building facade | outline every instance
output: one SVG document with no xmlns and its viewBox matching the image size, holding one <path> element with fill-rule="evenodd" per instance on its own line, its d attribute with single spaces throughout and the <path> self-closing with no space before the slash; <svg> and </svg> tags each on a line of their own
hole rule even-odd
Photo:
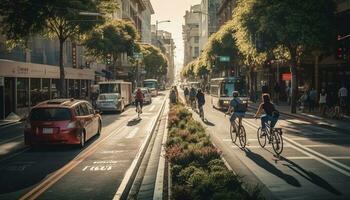
<svg viewBox="0 0 350 200">
<path fill-rule="evenodd" d="M 58 91 L 60 74 L 58 65 L 59 61 L 59 45 L 57 40 L 51 40 L 40 37 L 35 37 L 30 40 L 28 49 L 16 48 L 11 51 L 7 51 L 4 38 L 0 38 L 0 119 L 3 119 L 12 112 L 17 114 L 23 116 L 29 111 L 30 107 L 41 101 L 59 97 L 60 95 Z M 84 49 L 80 46 L 70 41 L 64 42 L 63 55 L 63 64 L 65 68 L 67 96 L 72 98 L 87 99 L 89 98 L 91 84 L 95 82 L 95 69 L 90 68 L 97 65 L 90 65 L 84 55 Z"/>
<path fill-rule="evenodd" d="M 228 21 L 232 19 L 232 13 L 237 4 L 237 0 L 219 0 L 219 5 L 217 13 L 218 23 L 218 28 L 219 28 Z"/>
<path fill-rule="evenodd" d="M 219 8 L 220 2 L 219 0 L 202 0 L 200 6 L 201 4 L 201 9 L 199 13 L 201 14 L 201 21 L 199 25 L 200 37 L 199 42 L 199 46 L 200 52 L 204 47 L 207 42 L 209 37 L 218 30 L 218 20 L 217 13 Z"/>
<path fill-rule="evenodd" d="M 200 45 L 199 47 L 200 34 L 199 28 L 201 21 L 201 5 L 199 4 L 191 6 L 190 10 L 185 13 L 184 20 L 185 22 L 183 26 L 183 30 L 184 50 L 184 60 L 183 64 L 186 65 L 190 62 L 200 56 Z"/>
<path fill-rule="evenodd" d="M 142 21 L 143 19 L 141 35 L 142 37 L 142 42 L 151 44 L 152 40 L 151 29 L 151 17 L 154 13 L 154 11 L 151 3 L 150 0 L 143 0 L 144 3 L 146 8 L 142 13 Z"/>
</svg>

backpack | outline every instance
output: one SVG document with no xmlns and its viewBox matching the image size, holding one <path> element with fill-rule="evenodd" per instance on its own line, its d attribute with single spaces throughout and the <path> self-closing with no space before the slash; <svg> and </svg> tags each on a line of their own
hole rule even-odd
<svg viewBox="0 0 350 200">
<path fill-rule="evenodd" d="M 141 92 L 137 91 L 136 94 L 136 99 L 139 99 L 137 100 L 143 99 L 143 93 L 140 91 Z"/>
<path fill-rule="evenodd" d="M 234 109 L 235 112 L 247 112 L 247 108 L 245 104 L 237 101 L 236 99 L 233 100 L 237 103 Z"/>
</svg>

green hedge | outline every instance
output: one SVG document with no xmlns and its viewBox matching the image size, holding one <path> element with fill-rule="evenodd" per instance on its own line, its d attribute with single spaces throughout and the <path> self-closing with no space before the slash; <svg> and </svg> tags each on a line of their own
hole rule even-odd
<svg viewBox="0 0 350 200">
<path fill-rule="evenodd" d="M 170 107 L 169 116 L 169 137 L 166 146 L 166 157 L 171 164 L 172 188 L 172 199 L 178 200 L 197 199 L 203 200 L 210 199 L 216 199 L 220 200 L 227 199 L 262 199 L 259 190 L 256 188 L 248 192 L 242 188 L 242 183 L 237 175 L 228 169 L 220 158 L 221 152 L 213 146 L 202 125 L 193 119 L 190 111 L 181 104 L 177 104 Z"/>
</svg>

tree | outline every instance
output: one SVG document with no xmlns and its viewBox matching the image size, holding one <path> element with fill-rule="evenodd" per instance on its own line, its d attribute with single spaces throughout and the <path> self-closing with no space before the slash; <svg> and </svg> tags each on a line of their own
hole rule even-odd
<svg viewBox="0 0 350 200">
<path fill-rule="evenodd" d="M 146 75 L 147 78 L 153 78 L 158 79 L 163 76 L 167 74 L 168 61 L 167 60 L 166 56 L 162 53 L 161 53 L 160 49 L 150 44 L 147 44 L 144 43 L 140 44 L 140 49 L 143 56 L 143 63 L 145 67 Z"/>
<path fill-rule="evenodd" d="M 249 59 L 260 62 L 272 55 L 274 56 L 278 53 L 280 55 L 284 55 L 284 59 L 289 60 L 292 77 L 292 97 L 291 112 L 296 113 L 296 102 L 298 87 L 298 69 L 302 55 L 315 49 L 322 49 L 327 45 L 332 36 L 335 6 L 333 0 L 306 0 L 302 1 L 286 0 L 240 0 L 237 6 L 233 12 L 233 17 L 236 31 L 235 36 L 240 51 Z"/>
<path fill-rule="evenodd" d="M 196 77 L 195 69 L 197 64 L 197 60 L 192 60 L 194 61 L 189 62 L 187 65 L 182 68 L 181 74 L 182 76 L 187 78 L 192 79 Z"/>
<path fill-rule="evenodd" d="M 106 22 L 105 24 L 101 25 L 88 34 L 87 35 L 83 43 L 86 47 L 87 51 L 87 54 L 100 60 L 105 61 L 110 57 L 112 61 L 109 65 L 115 68 L 119 53 L 126 53 L 131 56 L 137 48 L 136 40 L 140 37 L 139 36 L 135 27 L 131 22 L 120 20 L 114 19 Z"/>
<path fill-rule="evenodd" d="M 66 96 L 65 77 L 63 62 L 63 43 L 69 39 L 74 40 L 78 40 L 81 35 L 88 32 L 94 28 L 96 24 L 102 23 L 103 19 L 101 16 L 99 20 L 91 16 L 81 16 L 79 12 L 86 11 L 105 14 L 117 8 L 116 3 L 112 0 L 28 0 L 3 0 L 1 3 L 0 16 L 2 16 L 1 23 L 1 28 L 8 40 L 12 41 L 12 44 L 18 45 L 20 43 L 25 43 L 32 36 L 38 34 L 43 34 L 49 37 L 57 38 L 59 41 L 59 50 L 60 86 L 59 88 L 61 96 Z"/>
</svg>

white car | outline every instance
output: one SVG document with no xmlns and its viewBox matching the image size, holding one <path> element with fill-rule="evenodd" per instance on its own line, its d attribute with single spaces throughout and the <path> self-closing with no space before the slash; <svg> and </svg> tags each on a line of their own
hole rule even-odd
<svg viewBox="0 0 350 200">
<path fill-rule="evenodd" d="M 97 109 L 103 112 L 104 111 L 117 111 L 121 112 L 124 111 L 125 107 L 124 100 L 119 93 L 103 93 L 98 96 L 96 103 Z"/>
<path fill-rule="evenodd" d="M 151 104 L 152 102 L 152 96 L 151 92 L 149 88 L 140 88 L 142 93 L 143 93 L 144 97 L 144 104 Z M 133 102 L 135 102 L 135 97 L 137 89 L 136 89 L 133 94 Z"/>
</svg>

